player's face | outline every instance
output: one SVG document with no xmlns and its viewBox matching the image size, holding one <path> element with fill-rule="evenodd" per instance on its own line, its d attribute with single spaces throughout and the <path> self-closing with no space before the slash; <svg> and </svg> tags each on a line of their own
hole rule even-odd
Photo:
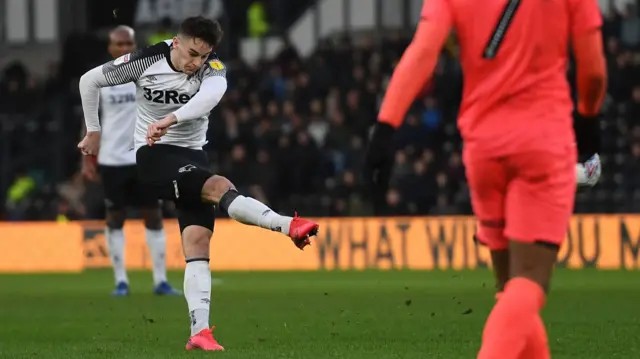
<svg viewBox="0 0 640 359">
<path fill-rule="evenodd" d="M 176 37 L 174 40 L 174 47 L 178 54 L 178 66 L 183 72 L 190 75 L 196 72 L 204 63 L 213 50 L 211 45 L 208 44 L 200 39 L 194 38 L 186 38 Z"/>
<path fill-rule="evenodd" d="M 117 58 L 124 55 L 135 51 L 136 45 L 134 40 L 129 36 L 111 36 L 109 44 L 109 51 L 111 55 L 115 58 Z"/>
</svg>

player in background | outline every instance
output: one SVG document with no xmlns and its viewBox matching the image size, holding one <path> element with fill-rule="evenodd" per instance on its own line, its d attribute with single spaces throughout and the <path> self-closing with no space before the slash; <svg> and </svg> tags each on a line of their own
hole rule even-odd
<svg viewBox="0 0 640 359">
<path fill-rule="evenodd" d="M 600 11 L 596 0 L 427 0 L 414 38 L 397 67 L 387 90 L 368 149 L 365 174 L 374 185 L 385 188 L 392 160 L 391 139 L 418 93 L 432 73 L 447 36 L 454 28 L 461 48 L 461 61 L 464 77 L 463 99 L 459 113 L 458 124 L 464 143 L 463 155 L 474 214 L 478 220 L 478 240 L 489 247 L 499 285 L 500 296 L 486 323 L 478 359 L 550 358 L 546 332 L 539 312 L 544 305 L 558 251 L 566 235 L 575 198 L 577 154 L 572 119 L 573 105 L 567 80 L 568 52 L 572 47 L 576 59 L 578 94 L 577 116 L 588 142 L 598 136 L 597 119 L 606 87 L 606 70 L 602 44 Z M 597 145 L 590 148 L 580 148 L 584 151 L 597 151 Z"/>
<path fill-rule="evenodd" d="M 205 150 L 209 114 L 222 98 L 227 88 L 226 69 L 214 51 L 223 36 L 218 22 L 201 17 L 190 17 L 182 22 L 179 33 L 173 38 L 123 56 L 89 71 L 80 79 L 80 91 L 88 133 L 78 146 L 84 155 L 95 155 L 99 150 L 101 131 L 98 115 L 98 101 L 100 88 L 132 82 L 136 84 L 137 119 L 134 137 L 139 178 L 158 198 L 175 201 L 186 263 L 184 282 L 184 291 L 191 320 L 191 336 L 186 345 L 186 349 L 223 350 L 222 346 L 215 340 L 209 327 L 209 315 L 211 291 L 211 274 L 209 266 L 210 242 L 214 226 L 214 205 L 225 211 L 230 217 L 242 223 L 257 226 L 289 236 L 297 248 L 301 249 L 310 244 L 310 237 L 317 234 L 319 224 L 296 217 L 282 216 L 255 199 L 241 195 L 227 178 L 211 173 Z M 261 240 L 259 238 L 238 238 L 239 241 Z"/>
<path fill-rule="evenodd" d="M 158 295 L 181 295 L 167 281 L 165 257 L 166 241 L 159 201 L 140 184 L 137 177 L 135 153 L 133 149 L 133 137 L 136 114 L 135 98 L 136 94 L 135 83 L 124 84 L 100 90 L 100 105 L 103 134 L 97 159 L 93 156 L 83 156 L 82 171 L 86 179 L 96 181 L 99 171 L 104 186 L 106 210 L 106 234 L 109 253 L 114 272 L 116 287 L 112 294 L 116 296 L 129 296 L 129 284 L 125 264 L 125 238 L 123 228 L 126 217 L 126 207 L 130 205 L 139 208 L 146 228 L 146 240 L 152 260 L 153 268 L 154 293 Z M 118 26 L 109 33 L 108 51 L 114 59 L 134 51 L 136 46 L 134 30 L 127 26 Z"/>
</svg>

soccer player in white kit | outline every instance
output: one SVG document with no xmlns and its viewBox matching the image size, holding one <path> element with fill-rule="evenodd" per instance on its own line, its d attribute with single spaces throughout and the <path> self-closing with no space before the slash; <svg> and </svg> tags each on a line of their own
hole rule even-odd
<svg viewBox="0 0 640 359">
<path fill-rule="evenodd" d="M 96 165 L 95 157 L 86 155 L 83 159 L 82 172 L 87 180 L 96 180 L 99 171 L 105 194 L 106 216 L 106 234 L 109 253 L 114 272 L 116 287 L 112 294 L 116 296 L 129 296 L 129 284 L 125 264 L 125 239 L 123 228 L 126 217 L 126 206 L 134 206 L 139 209 L 146 228 L 146 240 L 152 260 L 153 270 L 154 293 L 158 295 L 182 295 L 180 291 L 175 290 L 167 281 L 165 257 L 166 241 L 162 223 L 162 215 L 159 200 L 141 185 L 137 176 L 135 152 L 133 148 L 133 136 L 136 118 L 136 87 L 134 83 L 128 83 L 115 86 L 100 89 L 100 106 L 103 131 Z M 134 51 L 136 46 L 133 29 L 127 26 L 118 26 L 109 33 L 108 51 L 114 59 Z"/>
<path fill-rule="evenodd" d="M 301 249 L 310 244 L 310 237 L 316 235 L 319 227 L 317 223 L 300 218 L 280 215 L 255 199 L 241 195 L 227 178 L 212 173 L 204 149 L 210 112 L 219 103 L 227 88 L 226 68 L 214 52 L 223 35 L 218 22 L 198 16 L 185 19 L 181 24 L 179 33 L 174 38 L 120 57 L 85 73 L 80 80 L 80 90 L 87 129 L 87 134 L 78 146 L 84 155 L 94 155 L 99 151 L 101 129 L 98 117 L 98 100 L 100 88 L 132 82 L 136 83 L 137 121 L 134 135 L 138 173 L 143 185 L 159 198 L 175 201 L 186 263 L 184 282 L 184 291 L 191 320 L 191 335 L 186 346 L 187 350 L 197 349 L 211 351 L 224 349 L 214 338 L 209 323 L 211 288 L 211 274 L 209 265 L 210 241 L 214 227 L 215 206 L 228 213 L 230 217 L 242 223 L 281 233 L 289 237 L 297 248 Z M 242 241 L 257 240 L 261 238 L 237 238 Z"/>
</svg>

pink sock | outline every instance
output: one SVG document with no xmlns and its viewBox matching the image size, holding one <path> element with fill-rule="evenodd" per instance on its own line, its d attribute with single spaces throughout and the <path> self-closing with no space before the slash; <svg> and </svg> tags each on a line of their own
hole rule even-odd
<svg viewBox="0 0 640 359">
<path fill-rule="evenodd" d="M 520 358 L 521 359 L 549 359 L 551 358 L 546 330 L 544 323 L 539 314 L 536 317 L 534 330 L 529 338 L 524 351 Z M 500 299 L 502 292 L 498 292 L 495 296 L 496 300 Z"/>
<path fill-rule="evenodd" d="M 517 277 L 509 281 L 489 316 L 484 328 L 482 346 L 478 355 L 477 359 L 519 359 L 525 351 L 527 344 L 537 327 L 536 323 L 539 311 L 544 303 L 545 295 L 541 286 L 527 278 Z"/>
<path fill-rule="evenodd" d="M 551 356 L 548 343 L 548 339 L 545 326 L 543 320 L 538 314 L 535 319 L 535 325 L 534 330 L 531 334 L 525 348 L 525 351 L 521 357 L 521 359 L 550 359 Z"/>
</svg>

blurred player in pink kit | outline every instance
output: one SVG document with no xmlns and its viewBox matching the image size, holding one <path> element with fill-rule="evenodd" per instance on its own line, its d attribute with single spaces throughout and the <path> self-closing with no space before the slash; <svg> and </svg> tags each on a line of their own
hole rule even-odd
<svg viewBox="0 0 640 359">
<path fill-rule="evenodd" d="M 498 299 L 486 323 L 478 359 L 550 358 L 545 328 L 539 313 L 545 303 L 550 280 L 559 248 L 565 238 L 573 208 L 576 186 L 576 132 L 581 152 L 597 153 L 597 119 L 606 88 L 606 69 L 602 43 L 600 11 L 596 0 L 426 0 L 415 36 L 396 69 L 384 99 L 369 146 L 365 166 L 365 176 L 380 189 L 384 189 L 389 177 L 392 160 L 391 141 L 395 130 L 401 123 L 413 101 L 432 74 L 442 48 L 451 30 L 455 30 L 461 49 L 461 61 L 464 77 L 464 89 L 458 124 L 464 143 L 463 155 L 474 214 L 478 220 L 477 240 L 490 248 L 498 284 Z M 573 104 L 566 76 L 569 59 L 569 48 L 573 50 L 577 66 L 578 104 L 576 113 L 577 129 L 573 128 Z"/>
</svg>

